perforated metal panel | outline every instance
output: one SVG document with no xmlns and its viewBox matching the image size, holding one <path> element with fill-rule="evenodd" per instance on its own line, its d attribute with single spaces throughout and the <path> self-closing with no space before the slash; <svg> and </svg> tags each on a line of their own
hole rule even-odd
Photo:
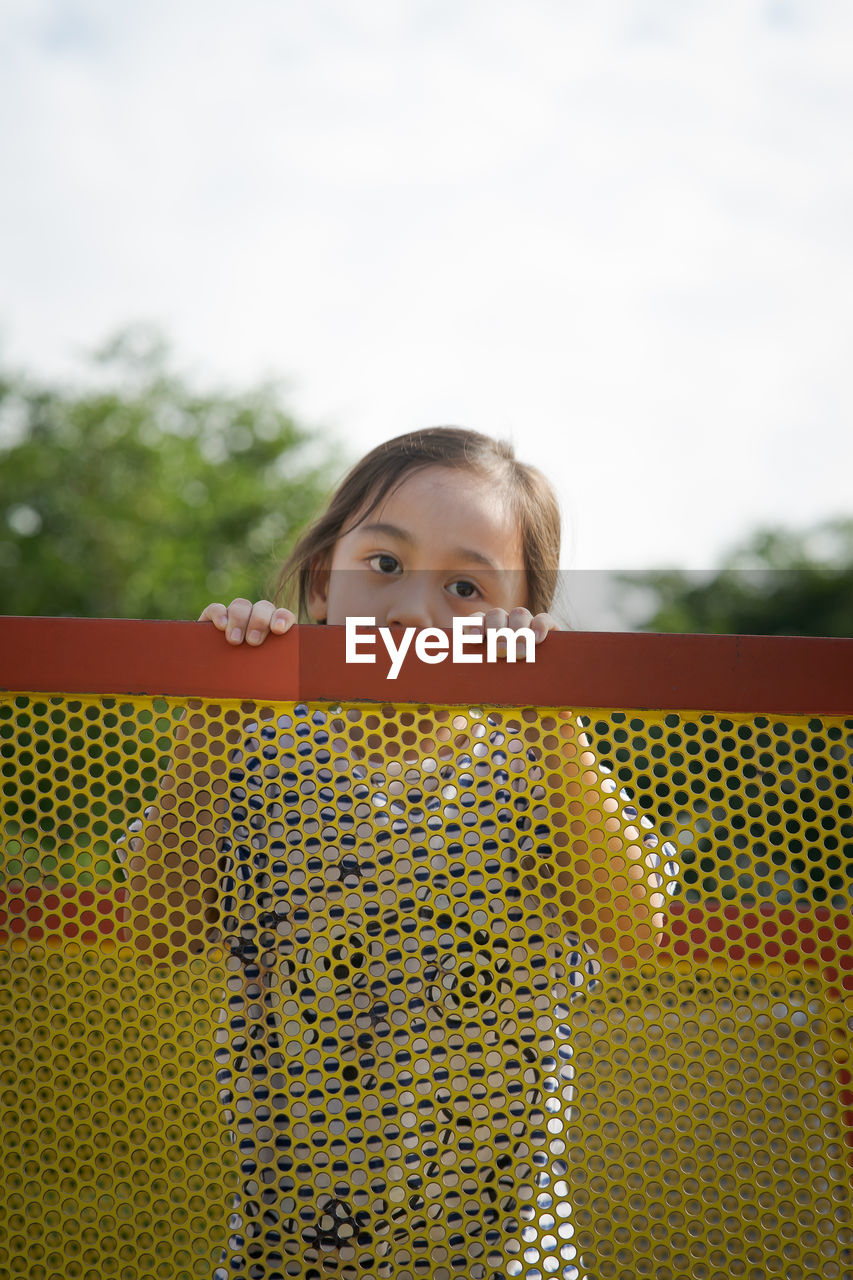
<svg viewBox="0 0 853 1280">
<path fill-rule="evenodd" d="M 853 723 L 538 709 L 243 704 L 31 695 L 0 703 L 4 849 L 0 1010 L 3 1205 L 0 1278 L 318 1278 L 654 1277 L 846 1278 L 853 1274 L 850 1032 L 853 1009 L 851 755 Z"/>
</svg>

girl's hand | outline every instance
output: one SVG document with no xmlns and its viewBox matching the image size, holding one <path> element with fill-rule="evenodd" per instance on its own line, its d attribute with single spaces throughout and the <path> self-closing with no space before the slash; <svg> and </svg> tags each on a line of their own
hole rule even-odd
<svg viewBox="0 0 853 1280">
<path fill-rule="evenodd" d="M 542 613 L 533 616 L 526 608 L 516 607 L 508 612 L 501 609 L 493 609 L 478 615 L 484 617 L 484 630 L 508 627 L 516 631 L 523 627 L 532 629 L 537 645 L 541 643 L 550 631 L 561 628 L 558 623 L 550 614 Z M 526 655 L 523 638 L 519 638 L 516 642 L 516 658 L 522 658 Z M 498 642 L 497 651 L 499 656 L 506 656 L 506 641 L 502 638 Z"/>
<path fill-rule="evenodd" d="M 237 598 L 226 607 L 220 603 L 210 603 L 202 613 L 198 621 L 211 621 L 218 630 L 224 631 L 227 642 L 236 645 L 246 640 L 249 645 L 256 646 L 262 644 L 269 634 L 285 634 L 294 624 L 297 618 L 290 610 L 278 607 L 269 600 L 261 600 L 253 603 L 246 599 Z"/>
</svg>

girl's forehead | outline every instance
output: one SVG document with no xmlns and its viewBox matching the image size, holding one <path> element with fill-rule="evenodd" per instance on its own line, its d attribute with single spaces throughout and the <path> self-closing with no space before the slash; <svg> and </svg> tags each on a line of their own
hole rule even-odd
<svg viewBox="0 0 853 1280">
<path fill-rule="evenodd" d="M 472 471 L 430 466 L 409 474 L 358 521 L 353 531 L 369 531 L 377 525 L 396 528 L 418 543 L 428 543 L 437 550 L 456 551 L 470 549 L 505 567 L 523 568 L 522 542 L 519 522 L 510 502 L 507 488 L 498 479 Z"/>
<path fill-rule="evenodd" d="M 445 499 L 455 500 L 465 496 L 473 503 L 481 503 L 486 495 L 490 495 L 493 501 L 500 505 L 500 499 L 497 495 L 500 489 L 495 480 L 471 469 L 453 468 L 436 465 L 430 465 L 413 471 L 402 478 L 397 484 L 393 485 L 382 500 L 383 504 L 400 498 L 405 502 L 420 504 L 424 502 L 431 503 Z"/>
</svg>

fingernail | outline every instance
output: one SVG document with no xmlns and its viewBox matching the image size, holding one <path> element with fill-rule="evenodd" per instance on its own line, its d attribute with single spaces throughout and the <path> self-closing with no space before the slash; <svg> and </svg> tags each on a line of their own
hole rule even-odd
<svg viewBox="0 0 853 1280">
<path fill-rule="evenodd" d="M 234 628 L 231 632 L 228 638 L 231 643 L 238 644 L 242 642 L 243 636 L 242 630 L 239 628 Z"/>
<path fill-rule="evenodd" d="M 262 638 L 260 632 L 256 630 L 248 632 L 247 640 L 249 644 L 254 645 L 259 644 Z"/>
</svg>

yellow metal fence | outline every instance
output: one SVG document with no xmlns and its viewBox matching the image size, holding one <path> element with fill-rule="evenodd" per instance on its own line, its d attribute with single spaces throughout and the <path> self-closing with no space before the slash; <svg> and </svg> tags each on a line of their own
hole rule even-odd
<svg viewBox="0 0 853 1280">
<path fill-rule="evenodd" d="M 851 719 L 526 707 L 312 703 L 10 693 L 0 701 L 3 860 L 0 917 L 1 1280 L 217 1280 L 339 1277 L 354 1280 L 729 1277 L 846 1280 L 853 1275 L 851 1017 L 853 1013 Z"/>
</svg>

